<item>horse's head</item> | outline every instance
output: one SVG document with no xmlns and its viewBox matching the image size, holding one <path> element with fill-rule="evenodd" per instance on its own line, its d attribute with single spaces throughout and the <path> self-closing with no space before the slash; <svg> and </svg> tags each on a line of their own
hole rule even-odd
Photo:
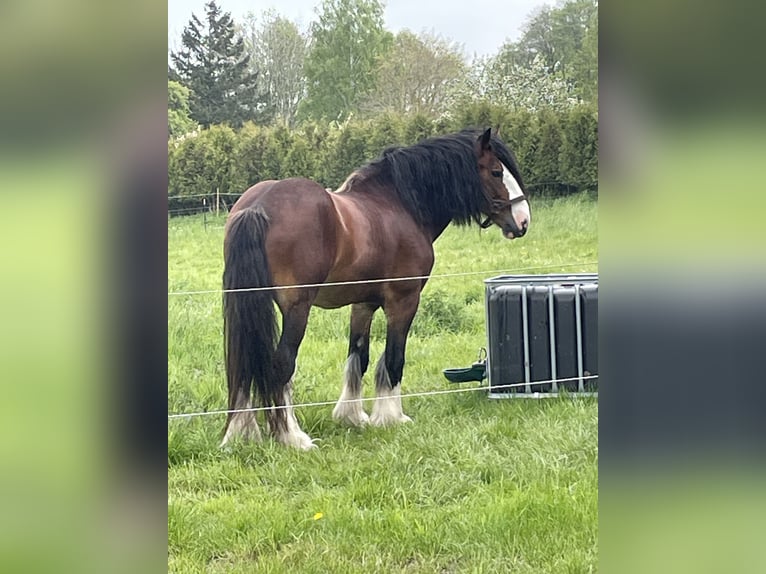
<svg viewBox="0 0 766 574">
<path fill-rule="evenodd" d="M 501 162 L 493 151 L 491 141 L 491 129 L 487 129 L 484 133 L 477 138 L 476 145 L 480 178 L 488 200 L 487 219 L 480 225 L 484 228 L 489 227 L 493 222 L 501 228 L 504 236 L 509 239 L 523 236 L 528 229 L 531 219 L 530 208 L 526 197 L 520 185 L 513 176 L 508 168 Z"/>
</svg>

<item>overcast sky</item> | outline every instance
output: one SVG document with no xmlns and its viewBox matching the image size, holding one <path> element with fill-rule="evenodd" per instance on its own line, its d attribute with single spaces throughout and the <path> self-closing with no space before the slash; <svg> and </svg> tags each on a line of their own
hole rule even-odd
<svg viewBox="0 0 766 574">
<path fill-rule="evenodd" d="M 405 28 L 417 33 L 423 31 L 433 32 L 463 45 L 465 54 L 469 59 L 474 55 L 493 55 L 507 39 L 518 40 L 521 28 L 534 8 L 554 1 L 532 0 L 387 0 L 384 16 L 386 28 L 395 33 Z M 271 9 L 297 23 L 302 29 L 306 29 L 315 16 L 315 8 L 321 4 L 321 0 L 218 0 L 218 4 L 237 21 L 250 11 L 258 15 L 266 10 Z M 175 50 L 180 44 L 180 34 L 194 12 L 200 18 L 204 13 L 204 5 L 207 0 L 168 0 L 169 46 Z"/>
</svg>

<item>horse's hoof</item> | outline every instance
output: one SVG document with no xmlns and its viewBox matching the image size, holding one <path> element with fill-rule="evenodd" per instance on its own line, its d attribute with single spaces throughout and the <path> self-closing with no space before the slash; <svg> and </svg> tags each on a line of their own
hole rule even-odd
<svg viewBox="0 0 766 574">
<path fill-rule="evenodd" d="M 312 450 L 318 448 L 316 444 L 315 445 L 313 441 L 308 435 L 303 435 L 306 437 L 299 442 L 289 445 L 301 450 L 306 451 Z"/>
<path fill-rule="evenodd" d="M 357 427 L 363 427 L 369 424 L 370 418 L 368 414 L 361 409 L 357 412 L 345 412 L 337 407 L 333 411 L 332 417 L 336 422 L 350 426 Z"/>
<path fill-rule="evenodd" d="M 373 426 L 383 427 L 396 425 L 405 423 L 412 422 L 412 418 L 402 413 L 393 417 L 373 414 L 370 418 L 369 424 Z"/>
<path fill-rule="evenodd" d="M 284 445 L 306 451 L 317 447 L 309 436 L 305 433 L 301 431 L 296 432 L 294 431 L 275 436 L 275 439 L 280 443 Z"/>
<path fill-rule="evenodd" d="M 233 446 L 237 443 L 243 444 L 248 442 L 255 443 L 260 443 L 262 439 L 260 434 L 256 428 L 254 433 L 252 430 L 239 434 L 228 431 L 220 443 L 218 447 L 222 452 L 229 453 L 233 452 L 235 447 Z"/>
</svg>

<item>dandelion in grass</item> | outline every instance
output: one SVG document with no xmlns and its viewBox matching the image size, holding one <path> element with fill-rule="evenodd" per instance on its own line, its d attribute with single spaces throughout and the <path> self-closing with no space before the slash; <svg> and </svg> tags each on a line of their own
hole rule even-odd
<svg viewBox="0 0 766 574">
<path fill-rule="evenodd" d="M 322 512 L 318 512 L 314 514 L 313 519 L 316 521 L 322 519 L 324 515 L 323 514 Z"/>
</svg>

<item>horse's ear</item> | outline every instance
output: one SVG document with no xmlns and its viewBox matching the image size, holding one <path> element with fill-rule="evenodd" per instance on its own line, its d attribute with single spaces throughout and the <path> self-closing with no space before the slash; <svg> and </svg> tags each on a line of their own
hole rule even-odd
<svg viewBox="0 0 766 574">
<path fill-rule="evenodd" d="M 488 128 L 478 139 L 480 150 L 483 151 L 491 149 L 490 143 L 491 137 L 491 128 Z"/>
<path fill-rule="evenodd" d="M 497 125 L 494 129 L 494 133 L 496 137 L 500 137 L 500 127 L 498 126 Z"/>
</svg>

